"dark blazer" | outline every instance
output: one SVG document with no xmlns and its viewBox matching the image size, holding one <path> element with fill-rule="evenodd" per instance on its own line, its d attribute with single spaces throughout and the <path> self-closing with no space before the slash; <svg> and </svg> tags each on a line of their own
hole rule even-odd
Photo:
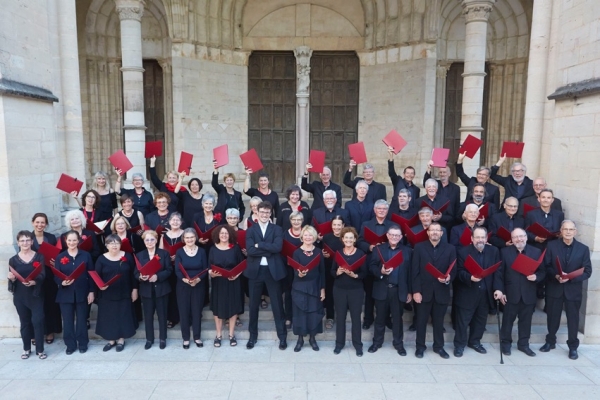
<svg viewBox="0 0 600 400">
<path fill-rule="evenodd" d="M 482 226 L 487 228 L 491 219 L 498 211 L 496 204 L 492 203 L 488 203 L 488 211 L 489 209 L 488 215 L 483 216 L 486 217 Z M 472 199 L 468 199 L 467 201 L 461 202 L 459 206 L 458 213 L 456 216 L 456 221 L 462 221 L 462 216 L 466 208 L 466 206 L 473 203 Z M 484 206 L 486 202 L 485 201 L 479 206 Z"/>
<path fill-rule="evenodd" d="M 49 244 L 53 246 L 56 246 L 57 242 L 57 240 L 56 236 L 52 234 L 47 232 L 43 232 L 43 240 Z M 38 252 L 40 245 L 39 243 L 38 245 L 37 239 L 34 239 L 33 243 L 32 244 L 32 249 L 37 252 Z"/>
<path fill-rule="evenodd" d="M 332 220 L 336 215 L 340 215 L 343 219 L 345 224 L 348 225 L 349 215 L 348 211 L 342 208 L 335 206 L 330 212 L 326 207 L 322 207 L 317 209 L 313 209 L 313 217 L 317 223 L 321 224 Z"/>
<path fill-rule="evenodd" d="M 462 224 L 454 226 L 451 231 L 449 242 L 451 244 L 457 247 L 457 252 L 459 248 L 465 247 L 460 243 L 460 239 L 466 227 L 467 229 L 467 226 L 472 233 L 472 228 L 468 226 L 466 222 L 463 222 Z"/>
<path fill-rule="evenodd" d="M 386 186 L 373 180 L 369 185 L 369 189 L 366 196 L 366 200 L 368 200 L 373 203 L 380 199 L 387 200 Z M 352 189 L 353 189 L 353 194 L 352 198 L 355 199 L 356 197 L 356 191 L 354 190 L 358 182 L 364 178 L 360 177 L 355 177 L 353 181 L 351 178 L 352 171 L 346 170 L 344 177 L 343 184 Z"/>
<path fill-rule="evenodd" d="M 493 233 L 488 242 L 499 249 L 506 247 L 506 242 L 502 239 L 495 235 L 501 226 L 510 232 L 516 228 L 525 228 L 525 223 L 524 219 L 516 214 L 510 219 L 508 215 L 504 210 L 493 215 L 489 223 L 488 231 Z M 512 230 L 510 224 L 512 220 Z"/>
<path fill-rule="evenodd" d="M 54 276 L 54 280 L 58 288 L 56 299 L 56 303 L 74 303 L 87 302 L 87 297 L 90 292 L 95 292 L 96 287 L 93 281 L 86 271 L 94 271 L 94 264 L 91 255 L 87 252 L 79 249 L 77 254 L 74 258 L 69 255 L 67 251 L 61 252 L 57 257 L 55 261 L 55 268 L 66 275 L 70 275 L 82 263 L 86 263 L 86 269 L 71 285 L 63 286 L 61 278 Z"/>
<path fill-rule="evenodd" d="M 396 209 L 398 204 L 398 194 L 401 189 L 405 188 L 409 190 L 411 194 L 410 206 L 415 207 L 416 201 L 420 196 L 420 188 L 413 183 L 409 185 L 405 179 L 398 176 L 395 170 L 394 164 L 394 160 L 388 160 L 388 174 L 394 189 L 393 197 L 390 203 L 390 208 Z"/>
<path fill-rule="evenodd" d="M 168 213 L 165 218 L 161 218 L 158 213 L 158 211 L 154 211 L 145 216 L 145 223 L 151 230 L 156 230 L 160 224 L 166 229 L 170 229 L 169 219 L 172 212 L 168 208 Z"/>
<path fill-rule="evenodd" d="M 523 216 L 524 210 L 524 205 L 527 204 L 535 208 L 540 208 L 541 206 L 538 199 L 537 195 L 524 198 L 519 202 L 518 215 Z M 551 206 L 551 209 L 563 212 L 562 203 L 560 199 L 554 197 L 554 200 Z"/>
<path fill-rule="evenodd" d="M 269 270 L 274 280 L 278 281 L 286 277 L 286 270 L 281 258 L 280 254 L 283 244 L 283 233 L 280 227 L 269 222 L 268 224 L 264 238 L 261 230 L 260 223 L 256 223 L 249 227 L 246 233 L 247 267 L 243 274 L 249 279 L 256 279 L 259 273 L 260 265 L 261 258 L 266 257 Z"/>
<path fill-rule="evenodd" d="M 454 294 L 456 305 L 459 307 L 472 310 L 476 308 L 481 295 L 482 287 L 485 287 L 485 294 L 488 300 L 490 306 L 494 305 L 493 292 L 493 286 L 494 274 L 491 275 L 478 282 L 473 282 L 471 279 L 472 275 L 467 270 L 464 265 L 465 260 L 470 256 L 474 258 L 484 270 L 488 268 L 500 261 L 500 252 L 496 247 L 489 245 L 485 246 L 483 252 L 483 264 L 482 266 L 479 257 L 480 253 L 472 244 L 458 249 L 457 274 L 457 278 L 454 283 Z"/>
<path fill-rule="evenodd" d="M 552 220 L 547 222 L 544 211 L 539 209 L 528 212 L 525 219 L 525 227 L 527 228 L 536 223 L 537 223 L 545 227 L 551 232 L 558 232 L 564 219 L 564 215 L 562 211 L 555 210 L 551 209 L 549 215 L 551 215 Z M 527 232 L 528 239 L 528 243 L 540 249 L 545 249 L 548 243 L 556 239 L 557 238 L 549 238 L 542 243 L 535 242 L 536 235 L 530 232 Z"/>
<path fill-rule="evenodd" d="M 435 198 L 432 200 L 426 195 L 419 198 L 416 204 L 417 209 L 422 209 L 421 205 L 423 201 L 432 206 L 433 208 L 438 209 L 442 207 L 449 199 L 438 192 Z M 442 217 L 438 222 L 446 227 L 450 228 L 453 225 L 455 216 L 451 200 L 449 207 L 442 213 Z"/>
<path fill-rule="evenodd" d="M 499 167 L 495 165 L 491 167 L 491 179 L 495 182 L 504 187 L 505 191 L 504 199 L 511 197 L 516 197 L 519 201 L 527 197 L 535 195 L 533 188 L 533 181 L 529 177 L 525 176 L 522 185 L 524 185 L 524 188 L 522 196 L 518 196 L 517 191 L 518 184 L 511 175 L 505 177 L 498 175 Z"/>
<path fill-rule="evenodd" d="M 519 253 L 514 245 L 502 249 L 501 254 L 502 264 L 494 275 L 493 289 L 501 291 L 507 298 L 507 302 L 513 304 L 518 304 L 521 300 L 528 305 L 534 305 L 537 301 L 537 295 L 536 293 L 537 283 L 543 280 L 545 276 L 545 271 L 543 263 L 538 268 L 535 273 L 536 277 L 536 281 L 529 281 L 526 276 L 514 270 L 512 266 Z M 527 244 L 523 252 L 526 256 L 537 260 L 541 255 L 541 251 Z"/>
<path fill-rule="evenodd" d="M 306 191 L 313 194 L 313 202 L 311 207 L 312 211 L 318 208 L 325 207 L 323 200 L 323 192 L 327 190 L 332 190 L 336 193 L 337 199 L 336 203 L 336 207 L 341 208 L 342 206 L 342 197 L 341 186 L 337 184 L 330 181 L 329 186 L 325 187 L 321 181 L 314 181 L 309 184 L 307 176 L 303 176 L 301 182 L 301 188 Z"/>
<path fill-rule="evenodd" d="M 411 270 L 412 289 L 413 293 L 421 293 L 423 302 L 429 302 L 434 301 L 438 304 L 446 305 L 450 303 L 450 284 L 441 283 L 428 272 L 425 269 L 426 264 L 430 263 L 442 273 L 446 273 L 451 263 L 456 260 L 456 252 L 455 247 L 449 244 L 440 242 L 437 246 L 437 253 L 434 257 L 434 248 L 430 241 L 429 240 L 417 244 L 414 249 Z M 450 282 L 456 278 L 456 267 L 454 267 L 450 274 Z"/>
<path fill-rule="evenodd" d="M 365 199 L 362 206 L 363 210 L 361 212 L 359 207 L 360 203 L 357 198 L 346 202 L 343 208 L 349 213 L 349 221 L 346 221 L 346 226 L 351 226 L 360 231 L 363 222 L 370 220 L 375 217 L 373 203 Z"/>
<path fill-rule="evenodd" d="M 388 230 L 394 223 L 387 219 L 384 219 L 383 223 L 379 224 L 376 218 L 370 220 L 363 223 L 359 231 L 359 237 L 357 242 L 356 247 L 362 250 L 366 254 L 371 253 L 370 248 L 371 244 L 364 239 L 365 228 L 367 228 L 377 235 L 382 235 L 388 231 Z"/>
<path fill-rule="evenodd" d="M 469 195 L 475 184 L 478 183 L 476 177 L 470 177 L 465 174 L 463 164 L 455 164 L 456 169 L 456 173 L 459 178 L 467 188 L 467 194 L 465 200 L 467 201 L 472 200 Z M 486 192 L 486 197 L 484 198 L 484 202 L 490 202 L 497 206 L 501 205 L 500 204 L 500 192 L 498 187 L 488 181 L 484 184 Z"/>
<path fill-rule="evenodd" d="M 562 240 L 555 240 L 550 242 L 547 247 L 544 262 L 546 269 L 547 278 L 546 283 L 546 295 L 553 298 L 560 298 L 564 295 L 565 299 L 571 301 L 582 301 L 582 295 L 583 281 L 587 280 L 592 274 L 592 267 L 590 257 L 590 252 L 589 247 L 574 239 L 572 245 L 571 255 L 567 264 L 566 259 L 566 246 Z M 556 261 L 557 256 L 559 258 L 562 269 L 566 273 L 574 271 L 580 268 L 584 268 L 583 274 L 562 284 L 557 281 L 555 277 L 558 273 Z"/>
<path fill-rule="evenodd" d="M 213 172 L 212 177 L 211 185 L 217 194 L 218 195 L 217 202 L 215 208 L 215 213 L 221 213 L 225 216 L 226 207 L 228 194 L 226 187 L 218 182 L 219 174 Z M 234 196 L 236 203 L 238 206 L 237 208 L 240 214 L 240 221 L 242 221 L 244 217 L 245 211 L 245 206 L 242 197 L 242 193 L 234 189 Z"/>
<path fill-rule="evenodd" d="M 443 186 L 441 180 L 436 180 L 438 184 L 438 190 L 437 194 L 444 197 L 448 200 L 450 200 L 450 204 L 449 208 L 453 217 L 456 218 L 461 216 L 457 216 L 458 210 L 460 203 L 460 187 L 456 184 L 450 181 L 447 186 Z M 431 174 L 425 172 L 423 180 L 423 187 L 426 181 L 431 178 Z M 420 208 L 420 203 L 417 203 L 417 207 Z"/>
<path fill-rule="evenodd" d="M 102 253 L 99 242 L 98 243 L 98 238 L 95 232 L 83 228 L 81 237 L 79 243 L 81 244 L 87 237 L 91 237 L 92 243 L 92 248 L 89 252 L 95 262 Z M 60 238 L 62 248 L 67 249 L 65 234 L 64 232 Z"/>
<path fill-rule="evenodd" d="M 152 298 L 152 288 L 154 288 L 155 297 L 160 297 L 166 295 L 172 291 L 168 279 L 173 272 L 173 266 L 170 260 L 170 253 L 166 250 L 155 248 L 155 256 L 160 257 L 161 269 L 156 273 L 157 277 L 157 282 L 152 282 L 140 280 L 140 273 L 136 266 L 134 270 L 134 278 L 139 281 L 139 293 L 141 297 L 148 298 Z M 148 250 L 144 250 L 136 254 L 137 259 L 142 266 L 150 261 L 149 257 Z"/>
<path fill-rule="evenodd" d="M 412 260 L 412 249 L 399 243 L 397 247 L 403 254 L 404 260 L 400 266 L 394 269 L 390 275 L 381 274 L 382 262 L 378 252 L 374 249 L 374 254 L 371 258 L 369 266 L 369 270 L 375 277 L 373 285 L 372 297 L 376 300 L 386 300 L 387 296 L 388 282 L 390 277 L 396 277 L 398 284 L 398 297 L 400 301 L 406 303 L 408 294 L 412 292 L 412 283 L 410 279 L 410 272 Z M 385 258 L 390 246 L 388 243 L 377 246 Z"/>
</svg>

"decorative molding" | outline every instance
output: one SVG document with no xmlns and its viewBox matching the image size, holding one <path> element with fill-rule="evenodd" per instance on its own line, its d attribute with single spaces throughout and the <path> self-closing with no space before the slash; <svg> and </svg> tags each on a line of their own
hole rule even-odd
<svg viewBox="0 0 600 400">
<path fill-rule="evenodd" d="M 59 102 L 59 99 L 49 90 L 15 81 L 9 80 L 4 78 L 0 78 L 0 95 L 6 95 L 38 100 L 46 102 Z"/>
<path fill-rule="evenodd" d="M 310 83 L 310 59 L 312 55 L 312 49 L 307 46 L 300 46 L 294 49 L 294 54 L 296 58 L 297 70 L 297 96 L 304 94 L 309 94 L 308 90 Z"/>
<path fill-rule="evenodd" d="M 591 79 L 569 84 L 564 86 L 559 87 L 554 93 L 550 94 L 547 98 L 550 100 L 556 100 L 575 99 L 600 93 L 600 78 Z"/>
<path fill-rule="evenodd" d="M 487 22 L 490 14 L 493 9 L 493 4 L 496 0 L 491 0 L 474 2 L 470 2 L 467 0 L 462 0 L 463 8 L 462 13 L 467 23 L 479 21 L 480 22 Z"/>
<path fill-rule="evenodd" d="M 437 78 L 446 79 L 448 71 L 451 66 L 451 64 L 440 64 L 437 66 L 436 73 Z"/>
<path fill-rule="evenodd" d="M 129 20 L 134 20 L 140 22 L 142 18 L 144 10 L 145 2 L 142 0 L 115 0 L 116 6 L 116 10 L 118 14 L 120 21 Z"/>
</svg>

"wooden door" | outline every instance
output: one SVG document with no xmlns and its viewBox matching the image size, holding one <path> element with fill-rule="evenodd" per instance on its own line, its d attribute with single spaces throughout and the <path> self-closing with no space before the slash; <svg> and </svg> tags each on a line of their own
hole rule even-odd
<svg viewBox="0 0 600 400">
<path fill-rule="evenodd" d="M 341 185 L 344 197 L 351 196 L 352 190 L 342 184 L 344 174 L 348 167 L 349 158 L 348 151 L 348 145 L 357 142 L 358 136 L 359 68 L 359 58 L 353 53 L 336 53 L 314 52 L 311 58 L 310 129 L 310 149 L 326 151 L 326 162 L 332 171 L 332 181 Z"/>
<path fill-rule="evenodd" d="M 157 157 L 156 164 L 156 171 L 159 179 L 163 179 L 166 172 L 164 148 L 165 141 L 164 116 L 164 104 L 163 71 L 159 64 L 156 60 L 143 60 L 143 64 L 144 72 L 143 76 L 144 98 L 144 115 L 146 127 L 145 136 L 146 142 L 155 141 L 163 141 L 163 155 Z M 147 159 L 147 175 L 149 178 L 149 172 L 150 160 Z"/>
<path fill-rule="evenodd" d="M 248 121 L 249 127 L 248 148 L 255 148 L 269 176 L 272 190 L 282 193 L 291 185 L 296 182 L 295 160 L 296 150 L 296 69 L 295 57 L 292 52 L 253 52 L 249 59 L 249 86 L 248 90 L 249 108 Z M 257 174 L 252 174 L 252 186 L 257 188 Z"/>
</svg>

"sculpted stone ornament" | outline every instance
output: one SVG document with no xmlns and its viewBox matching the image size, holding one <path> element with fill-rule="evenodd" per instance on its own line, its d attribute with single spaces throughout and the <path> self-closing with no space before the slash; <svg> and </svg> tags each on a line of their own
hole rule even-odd
<svg viewBox="0 0 600 400">
<path fill-rule="evenodd" d="M 130 20 L 141 21 L 143 15 L 145 3 L 143 0 L 115 0 L 116 5 L 116 9 L 120 20 Z"/>
<path fill-rule="evenodd" d="M 462 13 L 465 18 L 467 23 L 474 21 L 487 21 L 489 18 L 489 16 L 493 9 L 493 4 L 496 0 L 491 0 L 476 2 L 470 2 L 466 0 L 463 0 L 463 11 Z"/>
<path fill-rule="evenodd" d="M 310 83 L 310 58 L 312 54 L 312 50 L 306 46 L 300 46 L 295 49 L 294 52 L 296 58 L 297 68 L 297 94 L 308 94 L 308 90 Z"/>
</svg>

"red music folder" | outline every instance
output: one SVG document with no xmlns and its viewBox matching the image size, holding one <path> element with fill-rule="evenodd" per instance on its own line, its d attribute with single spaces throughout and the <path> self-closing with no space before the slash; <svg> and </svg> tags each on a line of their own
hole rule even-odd
<svg viewBox="0 0 600 400">
<path fill-rule="evenodd" d="M 583 267 L 571 272 L 567 273 L 564 272 L 561 265 L 559 257 L 557 255 L 556 260 L 556 261 L 558 273 L 561 277 L 563 279 L 568 279 L 570 280 L 583 274 L 584 270 L 584 268 Z"/>
<path fill-rule="evenodd" d="M 456 263 L 455 259 L 450 265 L 447 270 L 445 274 L 441 272 L 434 266 L 430 263 L 427 263 L 426 267 L 425 268 L 434 278 L 439 279 L 446 279 L 450 274 Z"/>
<path fill-rule="evenodd" d="M 410 219 L 406 219 L 394 213 L 392 213 L 391 218 L 392 222 L 396 223 L 404 229 L 402 230 L 406 230 L 415 226 L 420 222 L 418 214 L 416 214 L 412 217 Z"/>
<path fill-rule="evenodd" d="M 489 208 L 489 202 L 485 202 L 482 206 L 479 207 L 479 215 L 478 220 L 482 220 L 484 218 L 488 218 L 489 216 L 490 211 Z"/>
<path fill-rule="evenodd" d="M 179 268 L 182 273 L 186 279 L 191 280 L 195 280 L 195 279 L 200 277 L 209 271 L 207 270 L 209 269 L 205 269 L 193 277 L 190 278 L 190 277 L 185 269 L 181 263 L 179 263 Z"/>
<path fill-rule="evenodd" d="M 326 152 L 318 150 L 310 150 L 309 159 L 309 163 L 313 166 L 310 168 L 310 172 L 322 173 L 325 165 Z"/>
<path fill-rule="evenodd" d="M 387 233 L 381 234 L 383 235 L 378 235 L 369 229 L 370 228 L 365 227 L 364 230 L 364 240 L 368 242 L 371 245 L 376 245 L 381 243 L 388 242 L 387 235 Z"/>
<path fill-rule="evenodd" d="M 508 242 L 512 240 L 511 238 L 511 234 L 507 229 L 502 226 L 501 226 L 496 233 L 496 237 L 497 236 L 505 242 Z"/>
<path fill-rule="evenodd" d="M 444 203 L 439 209 L 436 209 L 428 203 L 422 199 L 421 208 L 425 207 L 430 208 L 433 212 L 435 214 L 442 213 L 449 207 L 450 203 L 450 201 L 449 200 Z"/>
<path fill-rule="evenodd" d="M 383 268 L 386 269 L 391 269 L 389 268 L 395 269 L 399 267 L 403 262 L 404 261 L 403 252 L 401 251 L 394 255 L 393 257 L 386 261 L 380 251 L 379 246 L 377 246 L 377 249 L 379 257 L 382 263 Z"/>
<path fill-rule="evenodd" d="M 240 158 L 245 168 L 246 169 L 250 170 L 254 173 L 264 168 L 264 167 L 255 149 L 253 148 L 244 153 L 240 154 Z"/>
<path fill-rule="evenodd" d="M 226 278 L 230 278 L 234 277 L 245 270 L 247 265 L 247 260 L 244 260 L 236 266 L 230 270 L 227 270 L 214 265 L 211 265 L 211 269 L 215 272 L 219 273 L 222 277 Z"/>
<path fill-rule="evenodd" d="M 88 220 L 86 222 L 86 229 L 90 230 L 96 233 L 103 233 L 107 225 L 109 225 L 113 218 L 109 218 L 108 220 L 96 222 L 95 223 Z"/>
<path fill-rule="evenodd" d="M 467 157 L 472 159 L 483 144 L 483 140 L 480 139 L 472 135 L 468 135 L 467 137 L 459 149 L 459 153 L 463 154 L 464 153 Z"/>
<path fill-rule="evenodd" d="M 556 237 L 560 232 L 559 231 L 555 232 L 551 232 L 549 231 L 544 227 L 538 223 L 534 223 L 526 229 L 529 233 L 530 232 L 539 237 L 544 238 Z"/>
<path fill-rule="evenodd" d="M 193 158 L 193 154 L 192 154 L 182 151 L 180 155 L 180 159 L 177 171 L 180 172 L 184 172 L 189 176 L 191 172 Z"/>
<path fill-rule="evenodd" d="M 407 229 L 405 233 L 407 240 L 413 247 L 417 244 L 426 241 L 429 237 L 428 238 L 427 230 L 423 230 L 418 233 L 414 233 L 411 229 Z"/>
<path fill-rule="evenodd" d="M 68 276 L 59 270 L 54 267 L 50 267 L 55 276 L 56 276 L 61 279 L 64 280 L 68 281 L 77 279 L 86 269 L 86 264 L 82 262 L 73 272 L 69 275 Z"/>
<path fill-rule="evenodd" d="M 318 254 L 317 256 L 310 261 L 307 265 L 303 265 L 296 261 L 292 258 L 288 256 L 287 259 L 289 267 L 290 266 L 296 270 L 301 271 L 309 271 L 313 269 L 320 264 L 321 254 Z"/>
<path fill-rule="evenodd" d="M 323 241 L 323 252 L 324 252 L 328 253 L 330 257 L 334 257 L 334 256 L 337 252 L 335 251 L 329 246 L 325 243 Z"/>
<path fill-rule="evenodd" d="M 465 268 L 470 274 L 476 278 L 483 279 L 492 274 L 498 269 L 502 262 L 500 261 L 494 264 L 488 268 L 484 269 L 469 255 L 464 263 Z"/>
<path fill-rule="evenodd" d="M 534 274 L 542 262 L 546 251 L 544 250 L 538 260 L 535 260 L 521 253 L 517 257 L 513 263 L 512 268 L 516 271 L 526 276 Z"/>
<path fill-rule="evenodd" d="M 431 166 L 435 167 L 442 168 L 447 166 L 447 164 L 449 157 L 450 149 L 442 148 L 433 148 L 432 153 L 431 160 L 433 161 L 433 165 Z"/>
<path fill-rule="evenodd" d="M 237 242 L 241 250 L 242 249 L 246 249 L 246 231 L 241 229 L 238 229 L 238 231 L 236 231 L 237 237 Z"/>
<path fill-rule="evenodd" d="M 301 246 L 301 244 L 297 246 L 290 242 L 284 239 L 283 242 L 282 250 L 281 252 L 284 257 L 292 257 L 294 252 Z"/>
<path fill-rule="evenodd" d="M 25 278 L 22 277 L 13 267 L 9 266 L 9 269 L 17 279 L 18 280 L 23 283 L 28 283 L 31 281 L 35 280 L 35 279 L 44 269 L 44 267 L 37 261 L 33 263 L 34 268 L 32 272 Z M 38 265 L 35 264 L 37 263 Z"/>
<path fill-rule="evenodd" d="M 118 274 L 112 277 L 109 281 L 105 282 L 102 279 L 97 272 L 98 271 L 88 271 L 89 274 L 92 278 L 98 287 L 98 288 L 102 288 L 106 286 L 110 286 L 112 284 L 121 277 L 121 274 Z"/>
<path fill-rule="evenodd" d="M 146 225 L 142 226 L 141 225 L 137 225 L 137 226 L 131 228 L 127 230 L 129 232 L 133 234 L 138 234 L 139 230 L 144 231 L 147 227 Z"/>
<path fill-rule="evenodd" d="M 228 145 L 224 144 L 213 149 L 213 160 L 216 164 L 216 168 L 219 168 L 228 164 L 229 162 Z"/>
<path fill-rule="evenodd" d="M 313 216 L 313 226 L 317 231 L 319 235 L 324 236 L 329 233 L 330 233 L 334 232 L 332 230 L 331 221 L 327 221 L 327 222 L 321 224 L 317 223 L 316 219 Z"/>
<path fill-rule="evenodd" d="M 124 174 L 133 168 L 133 165 L 122 150 L 118 150 L 109 157 L 108 159 L 115 169 L 119 169 Z"/>
<path fill-rule="evenodd" d="M 149 142 L 145 142 L 145 157 L 146 159 L 154 157 L 158 157 L 162 156 L 163 142 L 161 141 L 153 141 Z"/>
<path fill-rule="evenodd" d="M 354 160 L 356 164 L 360 164 L 365 163 L 367 162 L 367 158 L 365 149 L 364 144 L 363 142 L 359 142 L 348 145 L 348 148 L 350 159 Z"/>
<path fill-rule="evenodd" d="M 127 253 L 133 253 L 134 251 L 131 243 L 128 238 L 123 238 L 121 242 L 121 250 Z"/>
<path fill-rule="evenodd" d="M 82 242 L 78 245 L 78 248 L 84 251 L 89 252 L 93 249 L 93 237 L 91 236 L 87 236 L 89 237 L 85 237 Z"/>
<path fill-rule="evenodd" d="M 531 205 L 525 203 L 523 206 L 523 217 L 525 218 L 527 214 L 531 211 L 538 209 L 540 207 L 535 207 Z"/>
<path fill-rule="evenodd" d="M 184 242 L 180 241 L 172 245 L 169 242 L 166 237 L 167 236 L 163 236 L 163 249 L 169 252 L 170 256 L 175 256 L 175 255 L 177 251 L 185 246 Z"/>
<path fill-rule="evenodd" d="M 142 266 L 138 259 L 134 255 L 135 263 L 140 275 L 146 276 L 150 276 L 154 275 L 161 269 L 162 265 L 161 265 L 159 256 L 155 255 L 152 259 Z"/>
<path fill-rule="evenodd" d="M 46 265 L 50 267 L 51 266 L 50 262 L 51 260 L 55 260 L 58 255 L 61 251 L 60 249 L 46 242 L 43 242 L 40 246 L 38 250 L 38 253 L 42 254 L 44 256 L 45 264 Z"/>
<path fill-rule="evenodd" d="M 382 140 L 385 145 L 393 148 L 394 154 L 398 154 L 407 144 L 407 141 L 399 134 L 398 134 L 396 130 L 391 130 Z"/>
<path fill-rule="evenodd" d="M 460 238 L 459 241 L 462 246 L 467 246 L 472 243 L 471 242 L 472 231 L 467 227 L 466 226 L 462 233 Z"/>
<path fill-rule="evenodd" d="M 204 232 L 199 228 L 196 222 L 194 222 L 194 227 L 196 231 L 199 238 L 200 239 L 205 240 L 209 240 L 209 242 L 212 242 L 212 232 L 215 228 L 219 226 L 220 225 L 216 225 L 210 228 L 208 231 Z"/>
<path fill-rule="evenodd" d="M 78 196 L 80 191 L 83 185 L 83 182 L 77 179 L 63 173 L 60 177 L 58 182 L 56 188 L 64 192 L 69 193 L 76 192 Z"/>
<path fill-rule="evenodd" d="M 525 143 L 516 141 L 518 142 L 505 141 L 503 144 L 500 156 L 505 156 L 508 158 L 521 158 L 523 151 Z"/>
<path fill-rule="evenodd" d="M 352 264 L 350 266 L 348 263 L 344 258 L 340 252 L 335 252 L 335 257 L 334 259 L 340 268 L 353 272 L 360 268 L 364 263 L 366 260 L 367 256 L 366 254 L 364 255 Z"/>
</svg>

